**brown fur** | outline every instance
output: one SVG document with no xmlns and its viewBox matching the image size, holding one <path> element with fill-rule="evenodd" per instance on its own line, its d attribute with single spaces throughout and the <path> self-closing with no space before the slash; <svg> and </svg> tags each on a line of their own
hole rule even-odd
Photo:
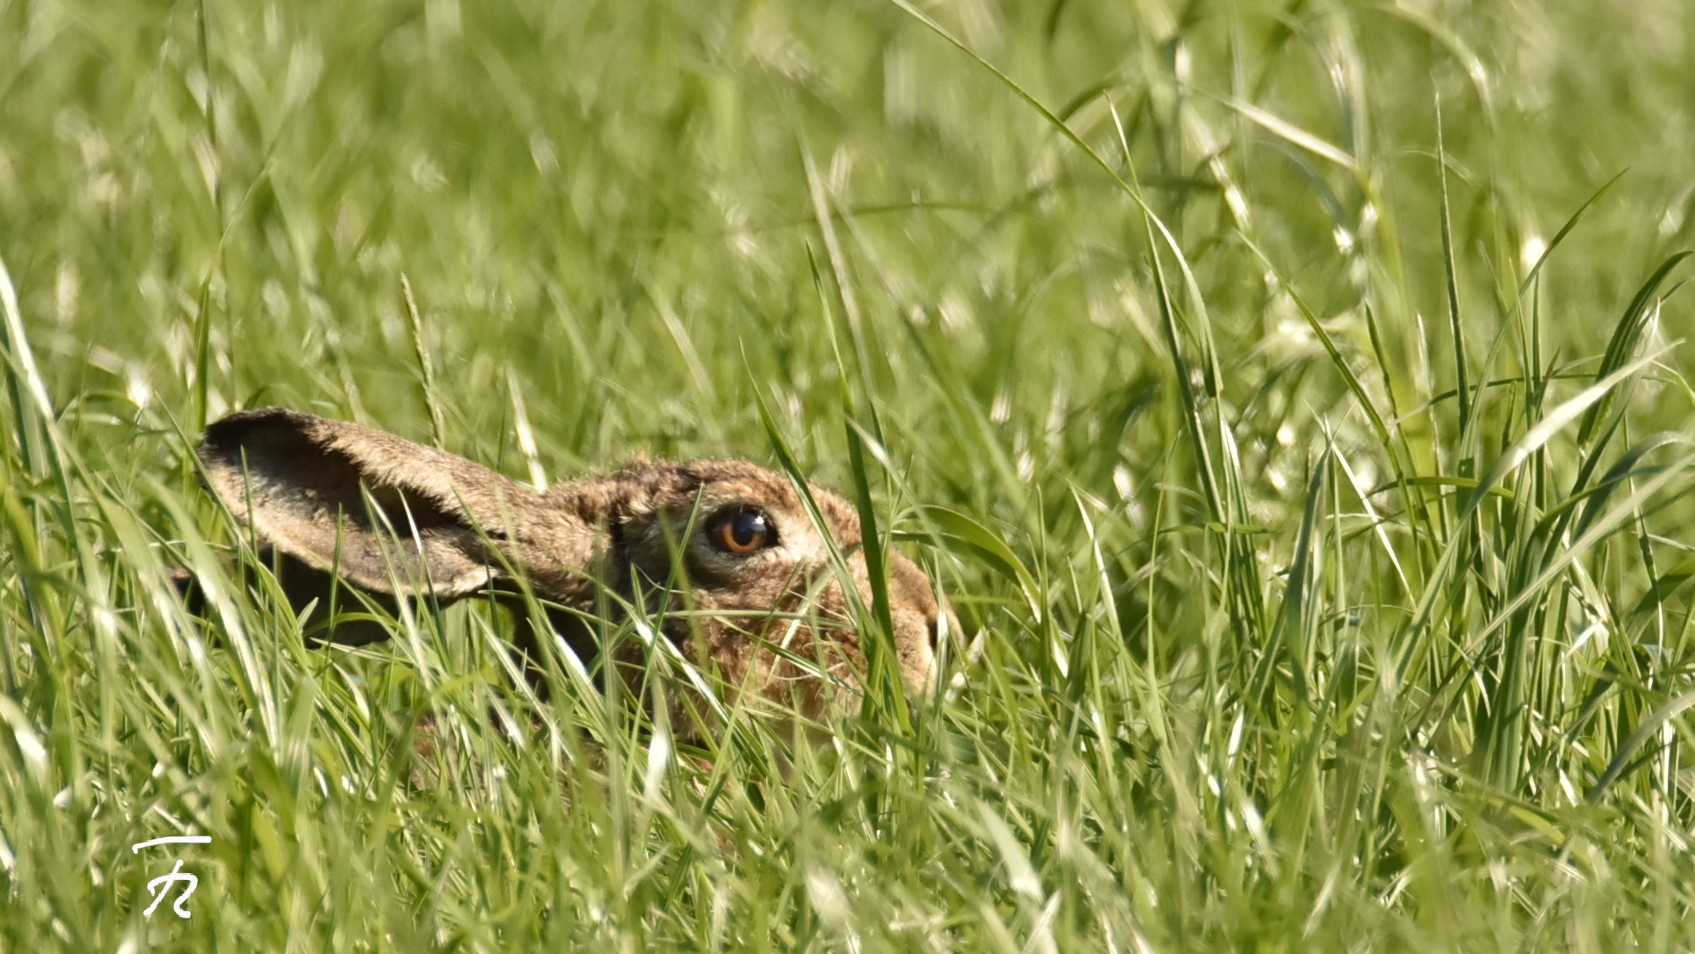
<svg viewBox="0 0 1695 954">
<path fill-rule="evenodd" d="M 277 407 L 237 413 L 209 426 L 200 451 L 210 486 L 240 522 L 291 560 L 282 581 L 296 604 L 327 603 L 331 569 L 343 580 L 380 599 L 414 598 L 429 593 L 442 602 L 482 592 L 515 592 L 514 572 L 526 579 L 536 596 L 589 616 L 623 601 L 655 611 L 666 598 L 665 635 L 695 663 L 721 673 L 725 699 L 799 700 L 809 715 L 820 716 L 831 700 L 849 707 L 866 660 L 829 547 L 789 480 L 743 461 L 642 462 L 606 477 L 584 478 L 539 494 L 473 462 L 376 430 Z M 910 691 L 923 694 L 933 689 L 935 644 L 941 612 L 925 575 L 903 555 L 890 552 L 888 578 L 897 660 Z M 810 492 L 860 601 L 872 600 L 856 510 L 843 499 L 813 487 Z M 758 508 L 776 529 L 777 545 L 744 557 L 721 553 L 704 536 L 710 515 L 737 506 Z M 587 660 L 597 643 L 580 615 L 556 612 L 550 621 L 568 646 Z M 378 626 L 333 631 L 336 642 L 362 642 L 385 635 Z M 639 646 L 612 661 L 631 675 L 643 670 Z M 520 629 L 519 645 L 535 659 L 534 637 Z M 668 594 L 661 586 L 680 571 L 682 577 Z"/>
</svg>

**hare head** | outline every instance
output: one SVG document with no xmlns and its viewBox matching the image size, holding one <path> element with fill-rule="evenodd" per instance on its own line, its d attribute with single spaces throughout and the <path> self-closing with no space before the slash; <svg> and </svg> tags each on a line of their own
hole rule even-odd
<svg viewBox="0 0 1695 954">
<path fill-rule="evenodd" d="M 276 407 L 233 414 L 209 426 L 199 452 L 209 484 L 234 516 L 294 564 L 283 585 L 297 605 L 328 592 L 329 574 L 382 600 L 431 596 L 442 604 L 468 595 L 517 595 L 520 576 L 538 598 L 565 609 L 549 616 L 558 635 L 586 662 L 599 646 L 587 620 L 624 606 L 665 607 L 663 635 L 692 661 L 722 674 L 725 699 L 797 700 L 809 715 L 820 715 L 830 700 L 847 705 L 865 660 L 844 584 L 869 606 L 872 596 L 856 510 L 836 495 L 812 487 L 817 519 L 789 480 L 744 461 L 641 462 L 609 476 L 584 478 L 539 494 L 469 460 L 369 428 Z M 927 577 L 908 559 L 890 551 L 887 572 L 895 651 L 909 691 L 924 694 L 934 685 L 934 645 L 949 613 L 939 606 Z M 356 624 L 330 632 L 335 642 L 364 642 L 387 635 L 377 626 Z M 640 671 L 639 645 L 605 662 Z M 538 648 L 520 629 L 520 649 Z"/>
</svg>

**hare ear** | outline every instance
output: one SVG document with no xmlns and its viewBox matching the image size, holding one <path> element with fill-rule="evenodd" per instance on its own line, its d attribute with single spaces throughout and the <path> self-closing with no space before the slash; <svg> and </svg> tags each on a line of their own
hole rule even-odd
<svg viewBox="0 0 1695 954">
<path fill-rule="evenodd" d="M 497 473 L 459 457 L 376 430 L 280 408 L 267 408 L 234 414 L 209 426 L 199 451 L 210 486 L 237 519 L 252 526 L 262 540 L 316 569 L 334 570 L 352 583 L 371 592 L 399 596 L 415 596 L 416 569 L 404 564 L 407 556 L 421 563 L 430 589 L 440 598 L 462 597 L 488 585 L 501 563 L 487 544 L 540 498 Z"/>
</svg>

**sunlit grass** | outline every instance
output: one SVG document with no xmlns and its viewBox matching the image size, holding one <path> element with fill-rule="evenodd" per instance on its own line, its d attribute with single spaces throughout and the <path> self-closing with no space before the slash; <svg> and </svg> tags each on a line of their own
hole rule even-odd
<svg viewBox="0 0 1695 954">
<path fill-rule="evenodd" d="M 0 949 L 1185 951 L 1194 949 L 1683 950 L 1695 946 L 1690 603 L 1694 394 L 1687 381 L 1689 12 L 1670 0 L 1630 4 L 934 4 L 80 4 L 0 1 L 0 260 L 5 266 L 0 458 Z M 249 542 L 199 487 L 190 453 L 207 419 L 265 403 L 364 421 L 542 484 L 642 455 L 741 455 L 874 501 L 879 527 L 941 582 L 963 622 L 933 696 L 904 707 L 893 679 L 869 679 L 866 704 L 816 745 L 743 711 L 693 747 L 563 658 L 539 699 L 500 651 L 513 620 L 486 605 L 402 614 L 391 641 L 359 649 L 312 648 Z M 179 858 L 201 880 L 182 921 L 145 888 Z M 683 693 L 696 673 L 658 653 L 649 692 Z M 204 618 L 188 613 L 172 580 L 185 569 L 205 591 Z M 213 844 L 131 853 L 136 841 L 205 833 Z M 644 638 L 641 620 L 607 623 L 606 642 Z"/>
</svg>

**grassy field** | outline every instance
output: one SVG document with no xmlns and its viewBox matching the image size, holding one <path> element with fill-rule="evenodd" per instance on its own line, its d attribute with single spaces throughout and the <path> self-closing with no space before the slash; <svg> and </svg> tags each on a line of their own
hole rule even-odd
<svg viewBox="0 0 1695 954">
<path fill-rule="evenodd" d="M 0 0 L 0 374 L 0 951 L 698 951 L 1687 950 L 1695 947 L 1695 586 L 1695 421 L 1688 278 L 1695 13 L 1681 0 L 1621 4 L 1315 0 L 696 2 L 689 0 L 301 3 Z M 541 703 L 506 677 L 490 648 L 512 622 L 479 605 L 395 621 L 397 639 L 356 651 L 315 649 L 196 475 L 190 452 L 208 419 L 270 403 L 371 423 L 531 480 L 555 482 L 639 456 L 738 455 L 770 464 L 781 442 L 819 484 L 851 489 L 850 433 L 865 433 L 883 526 L 942 583 L 965 624 L 936 698 L 836 723 L 834 744 L 795 750 L 757 720 L 680 754 L 620 700 L 568 692 Z M 178 860 L 200 880 L 182 921 L 146 889 Z M 173 566 L 197 573 L 213 598 L 206 621 L 186 613 L 169 580 Z M 213 843 L 131 851 L 136 841 L 204 833 Z M 426 716 L 446 743 L 425 756 L 409 741 Z"/>
</svg>

